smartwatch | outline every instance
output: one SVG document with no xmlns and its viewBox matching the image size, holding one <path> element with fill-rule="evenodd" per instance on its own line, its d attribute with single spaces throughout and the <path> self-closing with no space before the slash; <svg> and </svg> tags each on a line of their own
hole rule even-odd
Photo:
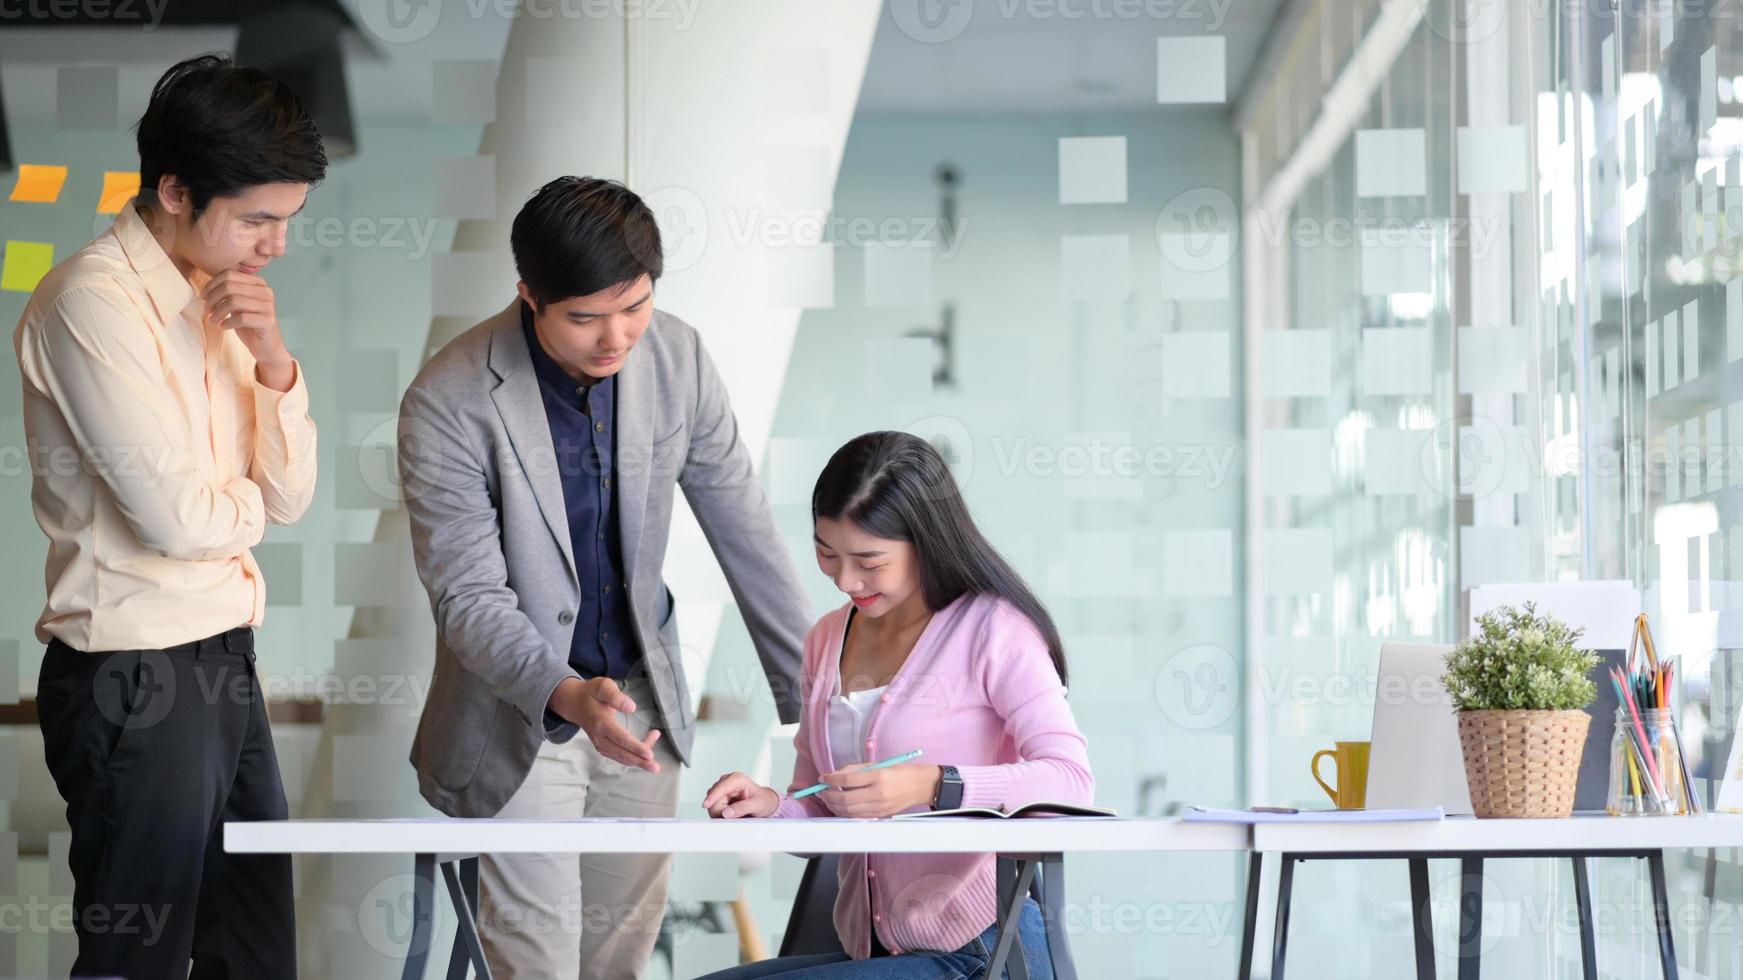
<svg viewBox="0 0 1743 980">
<path fill-rule="evenodd" d="M 936 798 L 932 807 L 933 810 L 952 810 L 960 807 L 963 795 L 963 781 L 956 767 L 949 765 L 940 765 L 941 776 Z"/>
</svg>

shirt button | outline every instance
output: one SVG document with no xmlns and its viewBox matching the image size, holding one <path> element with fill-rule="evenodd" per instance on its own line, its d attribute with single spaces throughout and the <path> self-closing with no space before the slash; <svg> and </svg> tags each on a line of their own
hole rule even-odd
<svg viewBox="0 0 1743 980">
<path fill-rule="evenodd" d="M 605 432 L 605 426 L 603 422 L 595 422 L 595 428 L 596 432 Z"/>
<path fill-rule="evenodd" d="M 558 622 L 562 625 L 568 625 L 572 623 L 574 619 L 574 614 L 570 611 L 564 610 L 558 613 Z"/>
<path fill-rule="evenodd" d="M 601 641 L 609 641 L 609 633 L 602 630 L 601 637 Z"/>
<path fill-rule="evenodd" d="M 610 486 L 610 482 L 611 482 L 609 477 L 602 478 L 602 487 L 608 489 Z"/>
<path fill-rule="evenodd" d="M 885 693 L 880 696 L 880 702 L 887 704 L 891 702 L 892 698 L 890 694 Z"/>
<path fill-rule="evenodd" d="M 881 923 L 882 919 L 881 913 L 874 913 L 873 918 L 874 923 Z"/>
<path fill-rule="evenodd" d="M 868 751 L 872 749 L 874 745 L 874 741 L 870 739 L 865 741 L 865 747 Z"/>
<path fill-rule="evenodd" d="M 608 583 L 603 586 L 603 592 L 608 594 L 611 590 L 611 586 Z"/>
<path fill-rule="evenodd" d="M 868 879 L 876 879 L 877 875 L 875 870 L 868 869 L 867 874 Z"/>
<path fill-rule="evenodd" d="M 903 951 L 898 947 L 889 947 L 889 952 L 893 955 L 901 955 Z"/>
</svg>

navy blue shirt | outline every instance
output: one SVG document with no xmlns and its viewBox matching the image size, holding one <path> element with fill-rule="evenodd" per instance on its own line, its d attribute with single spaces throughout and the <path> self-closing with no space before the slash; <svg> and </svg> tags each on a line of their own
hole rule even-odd
<svg viewBox="0 0 1743 980">
<path fill-rule="evenodd" d="M 534 327 L 529 306 L 521 304 L 522 327 L 535 370 L 554 446 L 581 593 L 568 660 L 582 676 L 624 679 L 643 656 L 633 633 L 613 496 L 613 460 L 615 444 L 615 376 L 585 384 L 570 376 L 542 347 Z"/>
</svg>

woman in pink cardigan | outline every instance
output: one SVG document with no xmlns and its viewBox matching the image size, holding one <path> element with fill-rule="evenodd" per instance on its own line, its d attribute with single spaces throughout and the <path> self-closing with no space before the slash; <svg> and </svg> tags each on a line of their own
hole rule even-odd
<svg viewBox="0 0 1743 980">
<path fill-rule="evenodd" d="M 856 438 L 835 453 L 820 476 L 812 500 L 818 566 L 851 601 L 819 620 L 807 636 L 802 674 L 804 707 L 795 743 L 797 758 L 789 793 L 821 781 L 831 788 L 797 801 L 736 772 L 719 778 L 702 803 L 714 818 L 879 818 L 910 811 L 961 806 L 1012 808 L 1037 799 L 1092 803 L 1094 790 L 1084 742 L 1066 700 L 1066 669 L 1058 633 L 1046 610 L 975 526 L 944 460 L 926 440 L 901 432 L 875 432 Z M 763 978 L 841 980 L 946 980 L 984 975 L 997 929 L 993 854 L 841 855 L 834 921 L 846 954 L 778 958 L 715 973 L 708 980 Z M 1052 972 L 1040 911 L 1030 899 L 1018 928 L 1030 978 L 1051 980 Z M 869 771 L 865 765 L 918 748 L 922 761 Z"/>
</svg>

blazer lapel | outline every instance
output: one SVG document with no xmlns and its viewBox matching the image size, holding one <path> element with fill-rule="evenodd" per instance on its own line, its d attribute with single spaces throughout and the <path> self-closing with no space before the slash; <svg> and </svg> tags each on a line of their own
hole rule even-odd
<svg viewBox="0 0 1743 980">
<path fill-rule="evenodd" d="M 490 393 L 520 464 L 520 470 L 529 483 L 547 525 L 560 547 L 571 581 L 578 587 L 578 578 L 566 514 L 566 508 L 549 424 L 520 319 L 519 298 L 495 318 L 488 362 L 500 380 Z"/>
<path fill-rule="evenodd" d="M 627 582 L 635 583 L 639 543 L 646 516 L 648 491 L 651 481 L 653 431 L 657 392 L 653 354 L 632 348 L 617 376 L 616 392 L 617 443 L 614 467 L 618 490 L 616 500 L 621 550 Z"/>
</svg>

